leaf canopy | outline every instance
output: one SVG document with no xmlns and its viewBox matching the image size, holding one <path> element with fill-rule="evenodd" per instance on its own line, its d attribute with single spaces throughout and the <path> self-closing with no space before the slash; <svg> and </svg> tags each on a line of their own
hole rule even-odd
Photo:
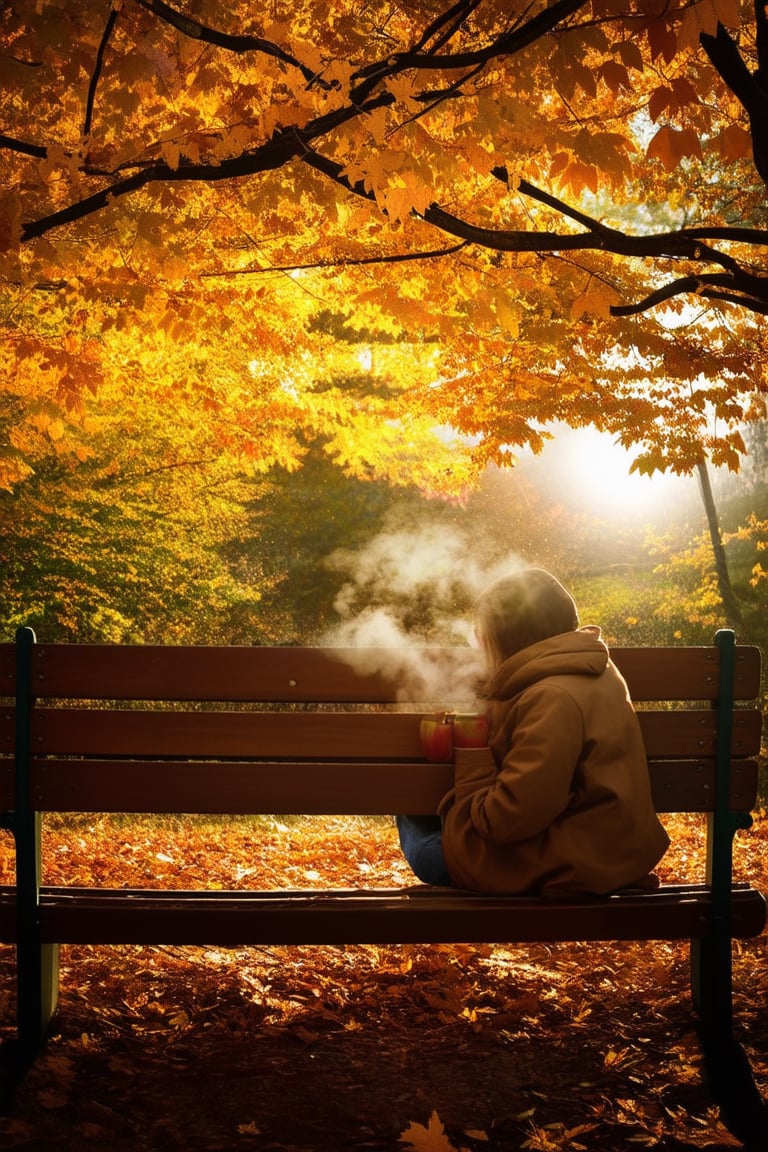
<svg viewBox="0 0 768 1152">
<path fill-rule="evenodd" d="M 521 5 L 492 0 L 416 0 L 410 4 L 292 3 L 257 11 L 250 5 L 202 0 L 184 5 L 155 0 L 54 3 L 21 0 L 0 14 L 4 176 L 0 202 L 0 353 L 7 434 L 0 459 L 0 484 L 12 490 L 49 458 L 78 460 L 88 455 L 88 423 L 135 391 L 206 424 L 210 447 L 259 471 L 299 467 L 309 444 L 317 444 L 349 474 L 458 497 L 489 461 L 508 462 L 515 445 L 541 446 L 548 423 L 592 424 L 639 448 L 638 468 L 690 471 L 706 451 L 716 463 L 737 467 L 743 422 L 763 417 L 767 362 L 760 318 L 767 308 L 760 63 L 768 51 L 763 10 L 733 1 L 571 0 Z"/>
</svg>

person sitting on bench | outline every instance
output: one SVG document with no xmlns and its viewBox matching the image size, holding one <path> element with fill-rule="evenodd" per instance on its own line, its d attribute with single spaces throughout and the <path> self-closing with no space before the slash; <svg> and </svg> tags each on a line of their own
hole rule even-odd
<svg viewBox="0 0 768 1152">
<path fill-rule="evenodd" d="M 580 627 L 575 601 L 553 574 L 531 567 L 500 579 L 483 592 L 474 607 L 476 633 L 486 659 L 488 678 L 482 691 L 489 723 L 489 745 L 479 748 L 455 748 L 455 782 L 434 816 L 397 816 L 402 851 L 419 881 L 494 894 L 571 893 L 601 895 L 627 887 L 653 888 L 659 883 L 652 872 L 670 843 L 654 809 L 642 736 L 625 681 L 612 662 L 598 627 Z"/>
</svg>

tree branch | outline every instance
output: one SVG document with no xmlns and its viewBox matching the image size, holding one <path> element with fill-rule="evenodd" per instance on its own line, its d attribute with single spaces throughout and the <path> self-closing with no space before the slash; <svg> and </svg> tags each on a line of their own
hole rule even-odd
<svg viewBox="0 0 768 1152">
<path fill-rule="evenodd" d="M 594 232 L 603 232 L 607 235 L 612 230 L 600 222 L 569 205 L 552 194 L 540 189 L 523 178 L 518 185 L 518 191 L 538 201 L 548 207 L 552 208 L 562 215 L 571 219 Z"/>
<path fill-rule="evenodd" d="M 706 259 L 718 264 L 732 272 L 741 274 L 741 267 L 738 262 L 728 255 L 706 245 L 704 240 L 717 240 L 746 243 L 755 246 L 768 245 L 768 232 L 758 229 L 736 228 L 728 226 L 716 227 L 681 228 L 673 232 L 657 233 L 644 237 L 631 237 L 602 223 L 572 207 L 551 194 L 539 189 L 526 180 L 521 180 L 518 190 L 579 223 L 602 240 L 600 246 L 618 254 L 681 257 L 698 260 Z M 644 250 L 637 252 L 626 249 L 624 245 L 643 246 L 650 243 L 655 250 L 646 253 Z M 667 246 L 667 251 L 657 250 L 657 245 Z"/>
<path fill-rule="evenodd" d="M 302 157 L 313 141 L 355 118 L 395 102 L 395 96 L 386 89 L 373 97 L 373 91 L 380 81 L 412 66 L 413 53 L 388 58 L 384 73 L 382 61 L 373 66 L 378 71 L 350 92 L 349 102 L 342 107 L 315 119 L 301 129 L 290 127 L 280 130 L 258 148 L 215 164 L 180 164 L 175 168 L 163 163 L 157 163 L 112 184 L 73 204 L 22 226 L 22 241 L 28 241 L 64 225 L 75 222 L 103 209 L 113 200 L 135 192 L 153 182 L 216 181 L 239 178 L 277 169 L 295 157 Z M 463 60 L 484 61 L 498 55 L 515 53 L 553 29 L 559 22 L 584 4 L 587 0 L 558 0 L 555 4 L 538 14 L 515 31 L 506 33 L 478 54 L 460 54 Z M 264 51 L 298 67 L 303 67 L 276 46 L 257 37 L 230 36 L 208 28 L 178 13 L 162 0 L 138 0 L 144 7 L 186 34 L 234 51 L 258 50 Z M 425 67 L 443 69 L 448 57 L 416 54 Z M 433 100 L 435 95 L 423 93 L 422 100 Z"/>
<path fill-rule="evenodd" d="M 480 4 L 483 0 L 460 0 L 446 11 L 439 14 L 431 24 L 427 26 L 418 42 L 414 45 L 413 52 L 427 51 L 427 46 L 431 40 L 436 40 L 431 49 L 432 53 L 442 47 L 452 38 L 472 13 Z"/>
<path fill-rule="evenodd" d="M 768 26 L 764 12 L 757 18 L 757 51 L 761 67 L 754 73 L 750 72 L 735 41 L 722 24 L 718 23 L 716 35 L 701 33 L 699 39 L 711 62 L 727 86 L 734 94 L 747 112 L 749 118 L 755 168 L 764 182 L 768 185 L 768 79 L 762 71 L 762 65 L 768 55 Z M 760 9 L 760 0 L 756 0 L 756 10 Z"/>
<path fill-rule="evenodd" d="M 441 55 L 431 52 L 410 51 L 396 54 L 392 59 L 397 63 L 398 71 L 404 68 L 423 69 L 461 69 L 484 65 L 493 59 L 503 56 L 516 54 L 552 31 L 559 24 L 585 5 L 586 0 L 557 0 L 554 4 L 538 13 L 520 26 L 503 33 L 494 41 L 480 49 Z M 359 75 L 367 74 L 364 69 Z"/>
<path fill-rule="evenodd" d="M 86 102 L 86 108 L 83 125 L 82 134 L 85 139 L 90 135 L 96 91 L 103 65 L 103 60 L 107 45 L 110 39 L 118 17 L 119 11 L 118 7 L 112 7 L 98 48 L 95 62 L 89 85 Z"/>
<path fill-rule="evenodd" d="M 618 317 L 635 315 L 657 306 L 679 295 L 697 293 L 707 278 L 703 276 L 687 276 L 674 281 L 650 294 L 641 301 L 633 304 L 610 306 L 611 314 Z"/>
<path fill-rule="evenodd" d="M 39 158 L 46 158 L 48 154 L 47 148 L 22 141 L 4 134 L 0 134 L 0 147 L 27 155 Z"/>
<path fill-rule="evenodd" d="M 77 221 L 106 208 L 110 202 L 139 190 L 154 182 L 172 183 L 181 181 L 214 182 L 240 178 L 278 169 L 307 150 L 310 140 L 324 135 L 345 122 L 377 107 L 395 102 L 391 93 L 385 93 L 365 107 L 346 106 L 311 121 L 301 130 L 291 127 L 279 131 L 257 149 L 213 163 L 181 164 L 174 168 L 163 162 L 153 164 L 53 213 L 23 225 L 21 235 L 22 243 L 41 236 L 52 230 Z"/>
<path fill-rule="evenodd" d="M 308 83 L 316 77 L 314 71 L 272 42 L 258 36 L 228 34 L 209 27 L 177 11 L 162 0 L 136 0 L 140 5 L 188 37 L 239 54 L 250 52 L 258 52 L 272 57 L 299 69 Z"/>
<path fill-rule="evenodd" d="M 462 52 L 451 54 L 437 54 L 430 52 L 411 51 L 399 53 L 361 69 L 352 78 L 363 80 L 351 94 L 352 101 L 364 99 L 383 80 L 410 69 L 424 70 L 473 69 L 501 56 L 516 54 L 553 30 L 557 25 L 584 6 L 587 0 L 556 0 L 555 4 L 545 9 L 520 26 L 499 36 L 495 41 L 483 48 L 472 52 Z"/>
<path fill-rule="evenodd" d="M 741 272 L 740 265 L 729 256 L 702 243 L 701 238 L 690 234 L 685 230 L 640 236 L 633 236 L 597 223 L 588 232 L 576 233 L 490 229 L 473 225 L 445 211 L 437 205 L 431 205 L 422 215 L 424 220 L 451 234 L 490 249 L 507 252 L 606 251 L 625 256 L 665 258 L 717 263 L 735 274 Z M 768 236 L 761 234 L 761 243 L 768 243 Z"/>
<path fill-rule="evenodd" d="M 689 293 L 715 298 L 715 287 L 731 291 L 732 297 L 749 310 L 762 314 L 768 304 L 768 278 L 755 276 L 747 272 L 731 257 L 703 243 L 703 237 L 745 241 L 762 245 L 768 244 L 768 232 L 748 229 L 692 229 L 634 237 L 604 225 L 523 180 L 520 190 L 569 216 L 588 228 L 587 232 L 570 234 L 536 231 L 486 229 L 464 221 L 433 204 L 420 215 L 423 220 L 470 244 L 505 252 L 607 251 L 624 256 L 665 258 L 699 263 L 706 262 L 719 264 L 725 272 L 679 278 L 636 304 L 611 307 L 611 314 L 618 316 L 632 315 L 647 310 L 676 296 Z M 358 196 L 371 201 L 375 200 L 374 194 L 359 183 L 353 184 L 344 176 L 342 166 L 312 150 L 301 157 L 305 162 Z M 722 291 L 716 298 L 727 299 Z"/>
<path fill-rule="evenodd" d="M 162 472 L 186 468 L 206 467 L 217 462 L 219 457 L 215 456 L 186 460 L 176 461 L 137 471 L 112 474 L 95 483 L 94 487 L 112 487 L 136 480 L 140 480 Z"/>
<path fill-rule="evenodd" d="M 249 275 L 257 275 L 273 272 L 287 272 L 333 268 L 359 267 L 372 265 L 405 263 L 439 258 L 455 254 L 467 246 L 467 241 L 462 242 L 443 248 L 422 250 L 410 253 L 380 255 L 372 257 L 348 258 L 289 265 L 272 265 L 264 267 L 201 273 L 201 278 L 231 277 Z"/>
<path fill-rule="evenodd" d="M 736 293 L 703 289 L 700 294 L 710 300 L 726 302 L 757 314 L 768 315 L 768 301 Z"/>
<path fill-rule="evenodd" d="M 611 316 L 624 317 L 641 314 L 677 296 L 691 294 L 710 300 L 718 300 L 736 305 L 758 314 L 768 314 L 768 281 L 762 282 L 762 296 L 751 293 L 745 288 L 739 289 L 737 279 L 724 275 L 706 275 L 683 277 L 650 294 L 641 301 L 628 305 L 616 305 L 610 307 Z M 727 291 L 729 287 L 736 290 Z"/>
<path fill-rule="evenodd" d="M 477 51 L 439 54 L 478 5 L 476 0 L 460 0 L 427 27 L 413 50 L 395 54 L 358 71 L 348 102 L 299 128 L 287 126 L 250 151 L 215 162 L 181 163 L 174 167 L 158 160 L 78 201 L 22 227 L 24 242 L 99 212 L 113 201 L 154 183 L 209 182 L 239 179 L 275 170 L 298 158 L 347 191 L 372 203 L 377 199 L 373 191 L 346 178 L 342 165 L 314 150 L 315 141 L 372 111 L 395 104 L 395 95 L 380 84 L 408 68 L 439 70 L 455 67 L 481 69 L 491 59 L 521 51 L 580 9 L 587 0 L 559 0 Z M 678 277 L 640 302 L 612 309 L 614 315 L 632 315 L 687 292 L 719 299 L 734 298 L 753 311 L 761 311 L 768 300 L 768 278 L 750 275 L 729 253 L 711 245 L 718 242 L 768 246 L 768 231 L 748 228 L 696 228 L 635 237 L 608 226 L 523 179 L 518 190 L 577 224 L 583 232 L 488 229 L 463 219 L 434 203 L 416 216 L 460 242 L 432 253 L 372 258 L 358 263 L 374 263 L 449 255 L 470 244 L 499 252 L 560 252 L 601 251 L 629 257 L 652 258 L 719 267 L 723 272 Z M 262 37 L 224 34 L 178 12 L 163 0 L 137 0 L 146 9 L 184 34 L 233 52 L 260 51 L 300 69 L 308 81 L 315 78 L 299 61 Z M 729 34 L 719 27 L 717 37 L 702 37 L 702 42 L 720 63 L 738 95 L 745 100 L 758 88 L 768 103 L 768 92 L 759 76 L 750 74 Z M 106 22 L 89 86 L 84 131 L 90 132 L 96 91 L 107 44 L 115 26 L 116 9 Z M 48 150 L 0 135 L 0 146 L 34 156 L 45 156 Z M 766 21 L 762 19 L 760 46 L 768 52 Z M 420 92 L 421 101 L 435 100 L 435 93 Z M 457 93 L 468 76 L 451 86 Z M 499 167 L 493 174 L 502 180 L 507 175 Z"/>
</svg>

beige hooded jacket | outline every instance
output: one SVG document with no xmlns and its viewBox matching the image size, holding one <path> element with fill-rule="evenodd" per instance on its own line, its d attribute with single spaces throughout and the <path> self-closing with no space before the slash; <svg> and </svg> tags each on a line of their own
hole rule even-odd
<svg viewBox="0 0 768 1152">
<path fill-rule="evenodd" d="M 653 808 L 646 758 L 639 726 L 626 686 L 596 628 L 585 628 L 551 637 L 518 652 L 502 664 L 489 683 L 490 748 L 456 750 L 455 786 L 442 801 L 443 851 L 454 885 L 483 892 L 515 894 L 554 891 L 601 894 L 643 882 L 670 844 Z"/>
</svg>

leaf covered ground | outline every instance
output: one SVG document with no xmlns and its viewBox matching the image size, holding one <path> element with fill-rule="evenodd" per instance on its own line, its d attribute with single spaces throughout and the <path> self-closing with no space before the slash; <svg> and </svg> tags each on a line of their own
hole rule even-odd
<svg viewBox="0 0 768 1152">
<path fill-rule="evenodd" d="M 318 1152 L 503 1150 L 618 1152 L 623 1149 L 724 1150 L 740 1146 L 722 1126 L 701 1078 L 700 1053 L 690 1005 L 686 946 L 659 944 L 539 945 L 512 948 L 455 946 L 266 948 L 70 947 L 62 950 L 61 1006 L 52 1038 L 24 1081 L 0 1129 L 0 1148 L 65 1152 L 161 1152 L 188 1148 L 206 1152 Z M 120 818 L 103 816 L 58 824 L 45 832 L 45 877 L 47 881 L 115 885 L 232 887 L 406 884 L 412 879 L 400 856 L 391 822 L 356 818 L 285 821 Z M 737 1021 L 763 1095 L 768 1097 L 768 936 L 739 946 L 735 967 Z M 737 873 L 768 890 L 768 817 L 737 840 Z M 689 817 L 668 820 L 675 844 L 660 870 L 664 877 L 686 876 L 701 847 L 702 827 Z M 9 1035 L 14 993 L 12 949 L 0 949 L 0 1021 Z M 9 875 L 12 847 L 8 836 L 0 841 L 0 863 Z"/>
</svg>

